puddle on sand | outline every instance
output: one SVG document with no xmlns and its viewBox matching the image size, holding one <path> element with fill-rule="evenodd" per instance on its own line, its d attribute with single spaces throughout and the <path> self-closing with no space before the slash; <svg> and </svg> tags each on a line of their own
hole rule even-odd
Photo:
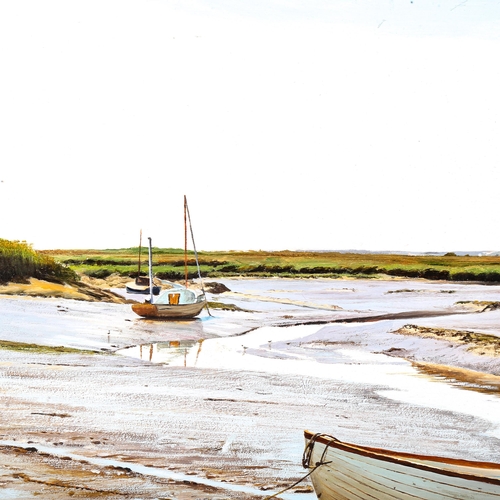
<svg viewBox="0 0 500 500">
<path fill-rule="evenodd" d="M 22 499 L 21 493 L 18 490 L 10 488 L 3 488 L 1 494 L 1 498 L 4 500 L 15 500 Z"/>
<path fill-rule="evenodd" d="M 177 482 L 181 482 L 186 481 L 213 487 L 222 490 L 245 493 L 250 495 L 266 497 L 273 495 L 274 491 L 263 491 L 259 489 L 232 483 L 221 482 L 197 476 L 174 472 L 167 469 L 159 468 L 132 463 L 97 457 L 91 457 L 74 454 L 67 448 L 61 447 L 53 448 L 36 444 L 36 448 L 38 452 L 46 453 L 60 457 L 67 457 L 77 461 L 83 461 L 104 467 L 127 468 L 136 473 L 166 479 L 171 479 Z M 287 500 L 306 500 L 315 499 L 316 495 L 312 493 L 281 493 L 278 497 Z M 33 444 L 26 444 L 15 441 L 0 441 L 0 446 L 11 446 L 21 448 L 34 448 Z M 11 498 L 19 498 L 15 496 Z"/>
</svg>

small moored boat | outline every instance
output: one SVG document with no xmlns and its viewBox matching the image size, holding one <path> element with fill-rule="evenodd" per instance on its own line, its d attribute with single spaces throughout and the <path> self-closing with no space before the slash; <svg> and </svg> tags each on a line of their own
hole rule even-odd
<svg viewBox="0 0 500 500">
<path fill-rule="evenodd" d="M 206 307 L 208 312 L 208 307 L 202 283 L 200 293 L 196 293 L 188 288 L 187 257 L 187 220 L 190 220 L 186 197 L 184 198 L 185 240 L 185 286 L 173 283 L 169 284 L 174 288 L 163 291 L 156 299 L 154 296 L 154 286 L 149 301 L 142 303 L 137 303 L 132 305 L 132 310 L 138 315 L 145 318 L 162 319 L 184 319 L 193 318 L 200 314 L 202 310 Z M 153 279 L 152 264 L 152 245 L 151 238 L 149 238 L 149 283 L 154 283 Z M 198 273 L 201 283 L 201 276 L 194 238 L 192 237 Z M 191 235 L 193 235 L 192 228 Z"/>
<path fill-rule="evenodd" d="M 374 448 L 342 442 L 329 435 L 323 434 L 314 434 L 306 430 L 304 434 L 306 444 L 302 463 L 305 468 L 312 469 L 310 477 L 317 497 L 323 500 L 371 499 L 376 500 L 439 500 L 443 499 L 456 500 L 500 500 L 500 463 L 478 462 L 397 452 L 379 448 Z"/>
<path fill-rule="evenodd" d="M 151 294 L 150 287 L 150 282 L 148 277 L 139 276 L 133 281 L 126 284 L 126 293 Z M 160 285 L 156 285 L 153 281 L 153 294 L 156 295 L 160 294 L 161 286 Z"/>
<path fill-rule="evenodd" d="M 145 276 L 141 276 L 141 261 L 142 239 L 142 228 L 140 231 L 139 253 L 138 258 L 138 267 L 137 276 L 134 281 L 128 282 L 126 285 L 126 293 L 151 294 L 150 285 L 150 278 Z M 161 288 L 161 286 L 153 281 L 153 295 L 159 295 Z"/>
</svg>

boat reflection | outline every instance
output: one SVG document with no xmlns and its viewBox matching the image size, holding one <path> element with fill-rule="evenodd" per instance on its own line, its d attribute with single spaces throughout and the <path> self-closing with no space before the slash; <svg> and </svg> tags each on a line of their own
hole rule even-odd
<svg viewBox="0 0 500 500">
<path fill-rule="evenodd" d="M 190 357 L 190 364 L 196 366 L 196 361 L 201 351 L 202 344 L 204 339 L 196 340 L 175 340 L 146 344 L 142 344 L 129 347 L 117 351 L 118 354 L 159 364 L 166 364 L 178 366 L 182 365 L 187 366 L 188 353 L 192 353 Z M 193 363 L 193 353 L 194 355 L 194 364 Z"/>
</svg>

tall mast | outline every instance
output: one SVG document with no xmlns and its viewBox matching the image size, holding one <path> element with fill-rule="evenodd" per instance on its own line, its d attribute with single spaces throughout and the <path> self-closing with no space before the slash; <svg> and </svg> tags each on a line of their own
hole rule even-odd
<svg viewBox="0 0 500 500">
<path fill-rule="evenodd" d="M 140 278 L 141 260 L 142 239 L 142 228 L 140 231 L 139 254 L 138 265 L 138 271 L 137 276 L 138 280 Z"/>
<path fill-rule="evenodd" d="M 153 304 L 153 296 L 154 298 L 153 289 L 153 282 L 152 261 L 152 242 L 151 237 L 148 237 L 149 243 L 149 279 L 150 299 L 150 303 Z"/>
<path fill-rule="evenodd" d="M 188 278 L 187 257 L 187 218 L 188 214 L 187 201 L 185 194 L 184 196 L 184 258 L 185 280 L 185 286 L 187 289 L 188 285 Z"/>
<path fill-rule="evenodd" d="M 194 238 L 194 235 L 191 222 L 186 196 L 184 196 L 185 217 L 189 221 L 189 225 L 196 263 L 197 269 L 202 291 L 205 297 L 205 292 L 201 275 L 201 273 L 196 246 Z M 209 315 L 212 316 L 208 307 L 208 303 L 206 301 L 205 306 Z M 187 230 L 187 223 L 186 226 L 186 232 Z M 187 235 L 186 238 L 187 240 Z"/>
</svg>

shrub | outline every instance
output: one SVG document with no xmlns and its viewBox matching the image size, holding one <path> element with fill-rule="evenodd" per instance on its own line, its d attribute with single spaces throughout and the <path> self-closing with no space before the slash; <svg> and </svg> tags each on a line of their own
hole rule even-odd
<svg viewBox="0 0 500 500">
<path fill-rule="evenodd" d="M 113 272 L 112 270 L 105 268 L 97 268 L 99 269 L 86 270 L 85 273 L 88 276 L 93 278 L 104 279 L 110 276 Z"/>
<path fill-rule="evenodd" d="M 447 270 L 438 270 L 430 268 L 428 269 L 422 270 L 420 273 L 420 277 L 430 280 L 450 280 L 450 272 Z"/>
<path fill-rule="evenodd" d="M 66 282 L 74 282 L 79 280 L 78 276 L 73 270 L 66 266 L 55 261 L 52 257 L 33 250 L 32 246 L 24 241 L 13 241 L 0 239 L 0 282 L 17 281 L 25 281 L 31 277 L 59 283 Z"/>
</svg>

